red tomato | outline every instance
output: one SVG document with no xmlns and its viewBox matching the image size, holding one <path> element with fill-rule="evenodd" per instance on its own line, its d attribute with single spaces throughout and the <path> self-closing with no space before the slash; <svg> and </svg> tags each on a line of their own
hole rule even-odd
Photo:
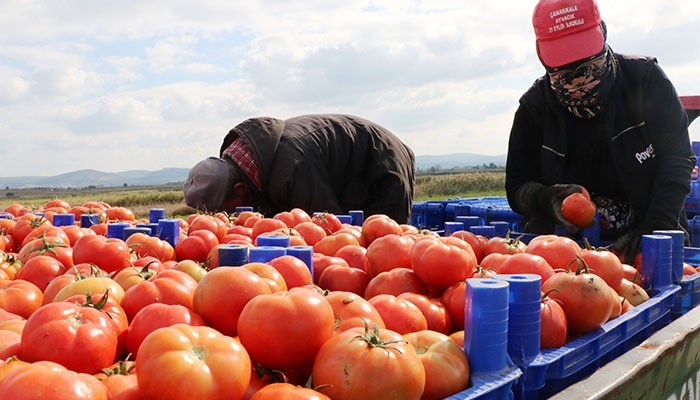
<svg viewBox="0 0 700 400">
<path fill-rule="evenodd" d="M 227 228 L 225 223 L 219 219 L 210 215 L 200 214 L 193 218 L 190 224 L 187 233 L 189 237 L 192 233 L 197 230 L 204 229 L 214 233 L 219 241 L 225 236 L 227 232 Z"/>
<path fill-rule="evenodd" d="M 425 295 L 410 292 L 406 292 L 396 296 L 400 299 L 404 299 L 409 301 L 418 307 L 426 318 L 427 324 L 427 328 L 432 331 L 438 332 L 446 335 L 452 332 L 452 324 L 450 316 L 445 306 L 440 299 L 432 299 Z"/>
<path fill-rule="evenodd" d="M 391 234 L 402 236 L 403 231 L 398 223 L 386 215 L 380 214 L 375 214 L 365 219 L 362 225 L 362 236 L 366 246 L 370 246 L 375 239 Z"/>
<path fill-rule="evenodd" d="M 273 383 L 265 386 L 256 392 L 250 399 L 251 400 L 322 400 L 331 400 L 329 397 L 314 390 L 309 388 L 306 388 L 283 382 Z"/>
<path fill-rule="evenodd" d="M 142 233 L 136 233 L 131 235 L 126 239 L 126 243 L 133 253 L 140 257 L 152 256 L 163 262 L 175 259 L 175 250 L 171 244 L 167 241 L 154 236 L 150 236 Z"/>
<path fill-rule="evenodd" d="M 49 220 L 44 217 L 32 214 L 25 214 L 16 220 L 12 228 L 12 234 L 15 239 L 17 243 L 21 245 L 24 241 L 25 237 L 28 235 L 34 230 L 38 229 L 43 226 L 48 226 L 52 225 Z"/>
<path fill-rule="evenodd" d="M 434 289 L 441 291 L 455 283 L 470 278 L 477 264 L 475 255 L 467 243 L 457 238 L 446 238 L 442 240 L 429 237 L 425 237 L 415 243 L 411 252 L 411 265 L 416 274 L 425 284 Z M 460 247 L 449 242 L 444 242 L 448 239 L 461 242 L 466 248 Z"/>
<path fill-rule="evenodd" d="M 242 310 L 238 322 L 238 335 L 241 342 L 248 351 L 252 359 L 266 367 L 281 369 L 310 366 L 320 347 L 333 335 L 334 325 L 334 317 L 332 307 L 320 294 L 310 289 L 302 288 L 294 288 L 286 292 L 259 295 L 249 301 Z M 284 334 L 284 340 L 280 340 L 280 334 Z"/>
<path fill-rule="evenodd" d="M 86 235 L 78 240 L 73 247 L 73 261 L 76 263 L 91 263 L 96 265 L 101 269 L 109 273 L 118 271 L 130 265 L 130 251 L 128 246 L 123 240 L 116 238 L 108 238 L 98 235 Z"/>
<path fill-rule="evenodd" d="M 541 303 L 541 321 L 540 348 L 544 349 L 553 348 L 557 348 L 563 346 L 566 342 L 568 332 L 567 327 L 567 321 L 565 313 L 558 300 L 544 296 Z"/>
<path fill-rule="evenodd" d="M 613 252 L 603 249 L 599 249 L 587 248 L 582 251 L 582 258 L 588 266 L 590 272 L 599 276 L 604 279 L 608 286 L 616 290 L 619 286 L 624 276 L 624 271 L 620 260 Z"/>
<path fill-rule="evenodd" d="M 177 400 L 206 399 L 212 400 L 225 399 L 242 399 L 251 376 L 251 361 L 245 349 L 236 339 L 226 336 L 211 328 L 204 326 L 192 326 L 185 324 L 177 324 L 172 326 L 158 329 L 149 334 L 142 342 L 135 361 L 138 384 L 144 398 Z"/>
<path fill-rule="evenodd" d="M 525 243 L 520 241 L 519 238 L 512 238 L 508 235 L 507 237 L 493 237 L 489 239 L 486 244 L 483 248 L 483 254 L 486 255 L 494 253 L 507 254 L 511 254 L 522 253 L 526 251 L 527 247 Z"/>
<path fill-rule="evenodd" d="M 270 264 L 258 262 L 253 262 L 242 265 L 241 267 L 247 269 L 261 277 L 265 283 L 269 286 L 272 293 L 284 291 L 288 289 L 285 281 L 282 275 L 272 266 Z"/>
<path fill-rule="evenodd" d="M 363 296 L 370 280 L 365 271 L 355 268 L 333 264 L 325 268 L 318 281 L 318 286 L 324 289 L 332 291 L 345 291 L 354 293 Z"/>
<path fill-rule="evenodd" d="M 373 278 L 379 274 L 395 268 L 411 268 L 411 252 L 413 245 L 413 241 L 406 237 L 395 234 L 387 234 L 377 238 L 367 247 L 365 267 L 370 278 Z"/>
<path fill-rule="evenodd" d="M 583 228 L 589 226 L 595 218 L 596 208 L 595 204 L 587 197 L 582 193 L 573 193 L 565 198 L 562 202 L 561 211 L 564 218 L 580 228 Z"/>
<path fill-rule="evenodd" d="M 314 384 L 320 392 L 335 400 L 371 399 L 376 400 L 419 399 L 424 391 L 426 378 L 425 370 L 413 346 L 399 334 L 387 329 L 354 328 L 335 336 L 326 342 L 320 350 L 313 364 L 313 376 Z"/>
<path fill-rule="evenodd" d="M 271 218 L 260 218 L 252 227 L 252 232 L 251 236 L 254 241 L 261 234 L 271 232 L 281 228 L 290 228 L 282 221 L 277 219 Z"/>
<path fill-rule="evenodd" d="M 598 328 L 608 320 L 612 309 L 612 305 L 608 286 L 603 279 L 584 270 L 577 270 L 577 272 L 558 272 L 542 284 L 542 291 L 549 294 L 552 299 L 559 300 L 567 320 L 568 334 L 585 334 Z"/>
<path fill-rule="evenodd" d="M 74 261 L 74 249 L 70 247 L 69 243 L 64 242 L 60 239 L 56 237 L 44 237 L 39 239 L 35 239 L 29 242 L 21 248 L 16 258 L 25 265 L 31 258 L 38 256 L 45 255 L 54 258 L 63 264 L 67 268 L 73 267 Z"/>
<path fill-rule="evenodd" d="M 123 362 L 116 364 L 119 366 L 109 368 L 109 373 L 103 373 L 95 375 L 102 381 L 108 392 L 109 400 L 137 400 L 143 398 L 139 389 L 137 377 L 135 373 L 135 366 L 134 362 Z"/>
<path fill-rule="evenodd" d="M 105 210 L 107 217 L 109 221 L 133 221 L 136 219 L 134 213 L 131 209 L 125 207 L 115 206 L 116 207 L 111 207 Z"/>
<path fill-rule="evenodd" d="M 450 316 L 453 330 L 457 331 L 464 330 L 465 321 L 466 293 L 466 281 L 460 281 L 447 288 L 441 295 L 441 301 L 445 306 Z"/>
<path fill-rule="evenodd" d="M 25 237 L 20 246 L 24 246 L 26 244 L 30 241 L 36 239 L 40 239 L 43 237 L 54 237 L 59 239 L 65 243 L 69 243 L 70 239 L 64 230 L 59 227 L 48 224 L 42 224 L 42 225 L 28 233 Z"/>
<path fill-rule="evenodd" d="M 638 285 L 642 285 L 642 281 L 641 274 L 634 266 L 628 264 L 622 263 L 623 273 L 623 278 L 635 283 Z"/>
<path fill-rule="evenodd" d="M 23 400 L 43 399 L 60 400 L 108 400 L 108 394 L 106 388 L 98 379 L 91 375 L 72 371 L 56 363 L 47 361 L 41 361 L 35 363 L 22 365 L 11 370 L 0 382 L 0 398 L 6 399 Z"/>
<path fill-rule="evenodd" d="M 687 263 L 683 263 L 683 275 L 693 275 L 698 272 L 693 266 Z"/>
<path fill-rule="evenodd" d="M 375 296 L 368 300 L 370 304 L 374 307 L 382 318 L 388 330 L 403 334 L 419 331 L 427 329 L 427 320 L 419 308 L 409 301 L 389 294 L 381 294 Z"/>
<path fill-rule="evenodd" d="M 291 210 L 278 213 L 273 218 L 282 220 L 289 227 L 293 227 L 303 222 L 311 222 L 311 217 L 307 212 L 299 208 L 294 208 Z"/>
<path fill-rule="evenodd" d="M 520 253 L 516 254 L 513 254 L 504 260 L 498 270 L 498 274 L 535 274 L 540 276 L 543 284 L 555 274 L 555 272 L 551 265 L 542 257 L 538 255 L 529 253 Z"/>
<path fill-rule="evenodd" d="M 336 265 L 349 266 L 345 260 L 341 258 L 337 257 L 332 257 L 328 256 L 318 253 L 314 253 L 312 257 L 313 275 L 314 282 L 318 282 L 323 271 L 330 265 Z"/>
<path fill-rule="evenodd" d="M 481 262 L 481 261 L 486 255 L 484 251 L 484 248 L 489 239 L 488 239 L 483 236 L 475 234 L 469 231 L 461 230 L 452 233 L 451 236 L 459 238 L 463 240 L 469 244 L 472 248 L 476 258 L 477 258 L 477 262 Z"/>
<path fill-rule="evenodd" d="M 57 302 L 43 305 L 28 318 L 22 333 L 20 351 L 23 360 L 31 362 L 46 360 L 58 363 L 73 371 L 94 374 L 113 363 L 115 359 L 117 348 L 117 332 L 108 315 L 97 309 L 66 302 Z"/>
<path fill-rule="evenodd" d="M 126 336 L 126 348 L 130 354 L 136 355 L 141 344 L 147 335 L 159 328 L 170 326 L 180 323 L 187 324 L 193 326 L 202 326 L 207 325 L 200 315 L 189 309 L 181 305 L 170 305 L 159 303 L 154 303 L 146 306 L 137 313 L 132 320 Z"/>
<path fill-rule="evenodd" d="M 290 255 L 286 255 L 275 258 L 269 261 L 268 264 L 275 268 L 280 273 L 284 279 L 288 289 L 304 286 L 312 283 L 311 273 L 308 266 L 299 258 Z"/>
<path fill-rule="evenodd" d="M 320 226 L 310 221 L 306 222 L 303 222 L 293 227 L 293 229 L 299 233 L 304 239 L 304 240 L 308 245 L 313 246 L 323 238 L 327 236 L 325 230 Z"/>
<path fill-rule="evenodd" d="M 412 269 L 408 268 L 396 268 L 389 271 L 383 272 L 371 279 L 368 284 L 363 295 L 367 300 L 381 294 L 390 294 L 396 296 L 406 292 L 418 293 L 425 295 L 429 294 L 429 289 L 426 285 Z"/>
<path fill-rule="evenodd" d="M 577 256 L 581 256 L 582 250 L 580 246 L 572 239 L 567 237 L 554 235 L 541 235 L 532 239 L 527 246 L 527 253 L 538 255 L 542 257 L 556 270 L 568 270 L 571 263 L 575 262 Z"/>
<path fill-rule="evenodd" d="M 200 315 L 206 321 L 208 325 L 229 336 L 236 336 L 238 320 L 243 307 L 252 299 L 259 295 L 271 293 L 270 287 L 262 278 L 248 269 L 235 267 L 222 267 L 209 271 L 202 279 L 195 290 L 193 304 L 194 311 Z"/>
<path fill-rule="evenodd" d="M 66 226 L 62 226 L 60 227 L 67 235 L 69 239 L 69 245 L 74 246 L 78 239 L 86 235 L 92 235 L 96 233 L 88 228 L 82 228 L 77 225 L 70 225 Z"/>
<path fill-rule="evenodd" d="M 126 348 L 126 334 L 129 327 L 129 322 L 125 312 L 115 299 L 107 294 L 93 294 L 89 297 L 85 294 L 77 294 L 67 298 L 63 301 L 77 304 L 83 307 L 91 307 L 101 311 L 107 315 L 115 328 L 117 335 L 117 356 L 121 355 Z"/>
<path fill-rule="evenodd" d="M 335 316 L 335 332 L 338 333 L 345 331 L 351 328 L 377 325 L 380 328 L 384 329 L 385 325 L 381 317 L 375 308 L 365 299 L 353 293 L 341 291 L 334 291 L 326 294 L 325 296 L 332 308 Z"/>
<path fill-rule="evenodd" d="M 21 319 L 13 319 L 1 322 L 0 323 L 0 360 L 6 360 L 12 357 L 19 357 L 19 352 L 21 340 L 21 333 L 27 320 Z M 0 382 L 2 378 L 0 374 Z"/>
<path fill-rule="evenodd" d="M 196 280 L 184 272 L 170 269 L 166 269 L 159 272 L 151 279 L 139 283 L 129 288 L 125 293 L 121 304 L 130 320 L 135 316 L 137 312 L 147 305 L 152 303 L 179 304 L 193 310 L 193 297 L 198 284 Z"/>
<path fill-rule="evenodd" d="M 343 258 L 347 262 L 350 267 L 360 269 L 366 272 L 366 258 L 367 248 L 360 245 L 348 245 L 339 249 L 333 256 Z"/>
<path fill-rule="evenodd" d="M 20 279 L 28 281 L 34 284 L 43 291 L 52 279 L 66 272 L 66 267 L 59 261 L 51 257 L 42 255 L 31 258 L 16 274 L 16 279 Z"/>
<path fill-rule="evenodd" d="M 34 283 L 18 279 L 16 280 L 0 280 L 0 308 L 8 312 L 27 318 L 41 306 L 43 299 L 43 293 Z"/>
<path fill-rule="evenodd" d="M 316 212 L 311 217 L 311 222 L 323 228 L 327 235 L 331 235 L 338 230 L 342 229 L 342 224 L 336 215 L 331 213 L 321 212 Z"/>
<path fill-rule="evenodd" d="M 425 370 L 425 387 L 420 400 L 440 400 L 467 389 L 470 381 L 470 372 L 469 365 L 466 355 L 460 346 L 451 339 L 447 335 L 428 330 L 403 335 L 405 339 L 415 347 L 419 358 Z"/>
<path fill-rule="evenodd" d="M 329 256 L 334 256 L 336 252 L 344 246 L 353 245 L 359 245 L 356 237 L 348 233 L 337 232 L 335 233 L 324 237 L 313 246 L 314 252 L 320 253 Z"/>
</svg>

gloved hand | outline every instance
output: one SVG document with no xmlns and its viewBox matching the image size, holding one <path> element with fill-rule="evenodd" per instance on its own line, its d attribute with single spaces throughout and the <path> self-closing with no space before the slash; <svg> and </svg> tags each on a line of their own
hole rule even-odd
<svg viewBox="0 0 700 400">
<path fill-rule="evenodd" d="M 653 230 L 643 225 L 631 229 L 626 233 L 618 238 L 613 245 L 613 250 L 622 255 L 624 263 L 631 265 L 634 265 L 636 256 L 641 251 L 642 241 L 642 235 L 651 234 Z"/>
<path fill-rule="evenodd" d="M 561 211 L 562 205 L 562 201 L 568 196 L 574 193 L 580 193 L 584 191 L 581 186 L 576 184 L 557 184 L 545 187 L 539 192 L 537 200 L 540 209 L 556 223 L 561 225 L 571 234 L 575 234 L 579 232 L 579 227 L 570 222 L 564 218 Z"/>
</svg>

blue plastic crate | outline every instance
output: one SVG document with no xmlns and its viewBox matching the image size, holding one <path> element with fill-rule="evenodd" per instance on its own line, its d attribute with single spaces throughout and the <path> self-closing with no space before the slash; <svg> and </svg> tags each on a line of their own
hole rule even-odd
<svg viewBox="0 0 700 400">
<path fill-rule="evenodd" d="M 681 288 L 675 284 L 661 290 L 647 301 L 617 318 L 606 323 L 595 331 L 580 337 L 559 348 L 542 350 L 535 360 L 523 368 L 522 384 L 515 385 L 515 399 L 530 399 L 547 398 L 593 373 L 596 369 L 640 343 L 650 335 L 670 322 L 670 313 Z"/>
<path fill-rule="evenodd" d="M 499 373 L 486 375 L 471 375 L 471 387 L 464 391 L 454 394 L 444 400 L 468 400 L 472 399 L 487 400 L 508 400 L 513 399 L 512 387 L 522 375 L 522 371 L 518 368 L 513 366 L 504 370 Z"/>
</svg>

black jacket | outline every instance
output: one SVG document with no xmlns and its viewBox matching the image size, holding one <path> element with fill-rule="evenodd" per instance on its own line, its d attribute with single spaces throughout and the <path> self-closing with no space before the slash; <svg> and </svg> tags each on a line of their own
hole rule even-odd
<svg viewBox="0 0 700 400">
<path fill-rule="evenodd" d="M 575 152 L 587 150 L 572 147 L 571 131 L 602 137 L 601 148 L 603 156 L 599 161 L 610 166 L 609 174 L 598 174 L 598 180 L 610 180 L 603 190 L 618 192 L 598 194 L 621 197 L 628 202 L 636 218 L 632 225 L 644 224 L 655 229 L 679 229 L 686 226 L 684 203 L 690 188 L 691 172 L 695 163 L 687 128 L 687 118 L 674 87 L 653 58 L 616 55 L 620 65 L 615 84 L 600 115 L 594 118 L 594 132 L 580 132 L 577 124 L 590 124 L 590 122 L 579 120 L 559 104 L 550 88 L 547 76 L 540 77 L 521 98 L 510 135 L 506 173 L 506 192 L 513 211 L 524 214 L 524 206 L 515 195 L 520 187 L 527 182 L 538 182 L 548 186 L 557 183 L 582 183 L 587 171 L 581 170 L 592 166 L 571 165 Z M 577 167 L 581 180 L 576 181 L 576 175 Z"/>
<path fill-rule="evenodd" d="M 386 129 L 372 122 L 355 116 L 343 115 L 305 115 L 285 120 L 266 117 L 248 119 L 230 130 L 224 140 L 220 150 L 220 157 L 234 139 L 241 137 L 252 150 L 261 175 L 262 191 L 258 191 L 249 183 L 249 188 L 255 193 L 254 201 L 261 211 L 267 215 L 299 207 L 310 213 L 322 211 L 345 215 L 349 210 L 363 210 L 366 216 L 373 214 L 386 214 L 400 223 L 406 223 L 411 208 L 414 188 L 415 166 L 414 154 L 399 138 Z"/>
</svg>

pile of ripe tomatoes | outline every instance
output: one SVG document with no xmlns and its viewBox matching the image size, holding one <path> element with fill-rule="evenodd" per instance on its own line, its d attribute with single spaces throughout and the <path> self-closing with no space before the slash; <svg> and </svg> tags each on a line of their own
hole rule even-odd
<svg viewBox="0 0 700 400">
<path fill-rule="evenodd" d="M 142 224 L 129 209 L 95 201 L 76 206 L 55 199 L 36 210 L 17 204 L 4 210 L 12 216 L 0 221 L 0 399 L 170 399 L 441 399 L 469 388 L 469 362 L 462 348 L 464 335 L 465 280 L 503 274 L 533 273 L 542 276 L 542 347 L 557 347 L 623 313 L 647 299 L 635 267 L 623 264 L 608 250 L 580 247 L 569 238 L 548 235 L 537 237 L 527 245 L 515 238 L 486 238 L 462 230 L 448 237 L 400 224 L 383 215 L 368 216 L 360 227 L 344 224 L 332 213 L 309 214 L 299 208 L 268 217 L 255 212 L 195 214 L 180 219 L 180 238 L 174 246 L 158 237 L 135 232 L 125 240 L 107 237 L 107 226 L 114 221 Z M 238 268 L 219 265 L 218 248 L 227 243 L 253 247 L 261 235 L 287 235 L 292 246 L 313 246 L 313 269 L 294 256 L 281 256 L 270 261 L 248 263 Z M 54 214 L 99 214 L 100 222 L 89 227 L 53 225 Z"/>
</svg>

